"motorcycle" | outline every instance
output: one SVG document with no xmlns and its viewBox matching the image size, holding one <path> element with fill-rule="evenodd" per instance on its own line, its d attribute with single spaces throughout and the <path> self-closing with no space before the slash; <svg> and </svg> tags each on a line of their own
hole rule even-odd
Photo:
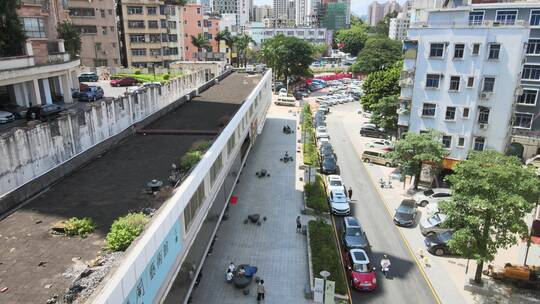
<svg viewBox="0 0 540 304">
<path fill-rule="evenodd" d="M 380 187 L 383 188 L 391 188 L 389 189 L 393 188 L 391 181 L 385 182 L 387 181 L 384 181 L 381 177 L 379 180 Z"/>
</svg>

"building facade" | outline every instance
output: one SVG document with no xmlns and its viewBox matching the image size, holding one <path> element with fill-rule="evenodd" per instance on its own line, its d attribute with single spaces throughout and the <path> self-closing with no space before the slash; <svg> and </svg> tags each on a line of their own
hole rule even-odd
<svg viewBox="0 0 540 304">
<path fill-rule="evenodd" d="M 287 14 L 288 8 L 289 0 L 273 0 L 273 18 L 276 19 L 287 19 L 288 13 Z"/>
<path fill-rule="evenodd" d="M 256 22 L 262 22 L 263 19 L 267 18 L 271 18 L 273 15 L 273 11 L 272 6 L 268 5 L 254 5 L 252 10 L 251 21 Z"/>
<path fill-rule="evenodd" d="M 16 12 L 21 21 L 27 36 L 27 40 L 18 42 L 21 46 L 20 52 L 12 56 L 0 57 L 0 103 L 14 104 L 25 106 L 59 103 L 72 103 L 71 89 L 79 87 L 76 72 L 80 63 L 79 59 L 73 58 L 66 52 L 63 41 L 58 38 L 57 23 L 69 20 L 69 11 L 66 3 L 59 0 L 48 0 L 44 1 L 22 0 Z"/>
<path fill-rule="evenodd" d="M 319 7 L 321 8 L 320 17 L 319 23 L 321 27 L 324 27 L 330 30 L 337 30 L 349 27 L 350 21 L 350 1 L 333 1 L 331 2 L 324 3 Z"/>
<path fill-rule="evenodd" d="M 402 41 L 407 37 L 407 31 L 409 27 L 410 21 L 410 15 L 408 11 L 400 12 L 395 18 L 391 18 L 389 24 L 389 33 L 388 35 L 390 39 Z"/>
<path fill-rule="evenodd" d="M 162 0 L 157 1 L 149 0 L 123 0 L 118 4 L 119 14 L 119 28 L 120 32 L 122 64 L 127 67 L 152 67 L 157 66 L 168 67 L 171 62 L 182 59 L 183 39 L 182 40 L 183 26 L 183 22 L 181 22 L 181 6 L 165 4 L 167 2 Z"/>
<path fill-rule="evenodd" d="M 86 0 L 69 0 L 69 15 L 72 22 L 80 30 L 81 36 L 81 45 L 80 58 L 82 66 L 95 67 L 99 67 L 103 66 L 110 67 L 115 67 L 120 65 L 120 47 L 118 39 L 118 32 L 116 18 L 115 3 L 112 1 L 95 1 L 91 2 Z"/>
<path fill-rule="evenodd" d="M 379 22 L 383 20 L 386 15 L 394 12 L 398 12 L 401 10 L 401 6 L 395 1 L 386 2 L 382 4 L 377 2 L 378 1 L 373 1 L 368 7 L 368 21 L 367 23 L 371 26 L 376 26 Z"/>
<path fill-rule="evenodd" d="M 540 4 L 515 4 L 507 3 L 503 5 L 493 4 L 474 5 L 442 10 L 431 10 L 423 22 L 411 23 L 407 39 L 404 43 L 404 66 L 400 82 L 401 88 L 398 124 L 401 131 L 418 132 L 434 129 L 443 132 L 442 142 L 449 152 L 449 159 L 464 160 L 469 151 L 490 149 L 513 154 L 525 159 L 538 153 L 540 124 L 538 119 L 539 107 L 537 101 L 540 76 L 540 63 L 535 55 L 540 36 L 532 28 L 540 25 Z"/>
<path fill-rule="evenodd" d="M 300 39 L 305 40 L 311 43 L 320 44 L 326 44 L 331 45 L 332 39 L 332 31 L 328 30 L 324 28 L 300 27 L 285 27 L 281 28 L 264 28 L 262 31 L 262 37 L 256 34 L 253 36 L 261 37 L 261 42 L 255 42 L 259 45 L 266 40 L 278 35 L 284 35 L 290 37 L 295 37 Z M 251 28 L 250 31 L 257 31 L 257 28 Z"/>
</svg>

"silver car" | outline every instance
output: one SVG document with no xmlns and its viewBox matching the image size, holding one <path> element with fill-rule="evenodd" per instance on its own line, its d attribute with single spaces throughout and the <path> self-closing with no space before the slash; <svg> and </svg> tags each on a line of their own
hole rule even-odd
<svg viewBox="0 0 540 304">
<path fill-rule="evenodd" d="M 421 220 L 419 225 L 421 233 L 425 236 L 432 235 L 442 232 L 450 230 L 451 229 L 446 228 L 442 228 L 441 225 L 446 219 L 446 215 L 440 213 L 436 213 L 428 217 Z"/>
<path fill-rule="evenodd" d="M 440 188 L 434 188 L 432 189 L 431 189 L 416 193 L 413 198 L 419 206 L 425 207 L 428 204 L 433 203 L 437 203 L 443 200 L 447 200 L 451 197 L 451 193 L 450 189 Z"/>
<path fill-rule="evenodd" d="M 15 120 L 15 117 L 13 113 L 8 112 L 4 111 L 0 111 L 0 123 L 7 123 L 11 122 Z"/>
</svg>

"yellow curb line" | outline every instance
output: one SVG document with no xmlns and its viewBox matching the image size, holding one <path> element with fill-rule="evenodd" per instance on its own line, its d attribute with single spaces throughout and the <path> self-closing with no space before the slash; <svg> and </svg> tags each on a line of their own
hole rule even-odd
<svg viewBox="0 0 540 304">
<path fill-rule="evenodd" d="M 342 251 L 341 249 L 341 245 L 339 241 L 339 237 L 337 233 L 337 228 L 336 226 L 334 217 L 330 211 L 330 215 L 335 234 L 335 238 L 337 245 L 338 252 L 340 263 L 342 267 L 343 271 L 343 275 L 345 278 L 345 283 L 347 288 L 348 298 L 349 296 L 348 303 L 352 303 L 352 296 L 348 280 L 346 273 L 345 265 L 343 261 Z"/>
<path fill-rule="evenodd" d="M 402 231 L 398 227 L 394 226 L 398 231 L 401 238 L 405 244 L 410 254 L 414 259 L 422 275 L 429 287 L 432 293 L 434 298 L 438 304 L 442 303 L 432 284 L 424 270 L 424 269 L 418 260 L 416 256 L 412 250 L 408 242 L 404 236 Z M 388 206 L 388 204 L 380 190 L 376 185 L 373 179 L 372 175 L 366 167 L 362 161 L 362 165 L 363 165 L 370 178 L 370 182 L 376 190 L 381 200 L 385 204 L 383 204 L 390 217 L 392 218 L 392 215 Z M 355 150 L 356 154 L 359 152 Z"/>
</svg>

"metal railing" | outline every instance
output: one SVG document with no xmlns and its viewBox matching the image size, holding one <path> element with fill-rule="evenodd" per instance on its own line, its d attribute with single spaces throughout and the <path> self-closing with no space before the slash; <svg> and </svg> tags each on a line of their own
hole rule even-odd
<svg viewBox="0 0 540 304">
<path fill-rule="evenodd" d="M 473 28 L 496 27 L 530 27 L 529 21 L 520 19 L 512 23 L 508 22 L 502 22 L 491 20 L 487 20 L 479 22 L 474 21 L 466 22 L 461 21 L 457 22 L 446 22 L 448 21 L 440 22 L 425 22 L 427 21 L 419 22 L 413 22 L 410 24 L 410 28 Z"/>
<path fill-rule="evenodd" d="M 540 138 L 540 130 L 532 130 L 516 128 L 512 128 L 512 132 L 511 130 L 512 135 L 527 137 L 529 137 Z"/>
</svg>

